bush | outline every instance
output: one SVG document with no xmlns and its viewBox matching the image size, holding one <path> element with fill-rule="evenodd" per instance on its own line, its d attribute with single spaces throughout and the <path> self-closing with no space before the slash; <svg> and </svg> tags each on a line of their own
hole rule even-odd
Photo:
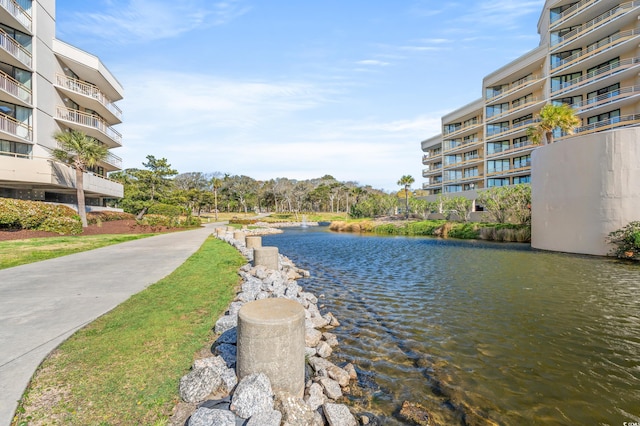
<svg viewBox="0 0 640 426">
<path fill-rule="evenodd" d="M 259 221 L 255 219 L 245 219 L 231 218 L 233 219 L 229 220 L 229 224 L 248 225 L 253 225 Z"/>
<path fill-rule="evenodd" d="M 87 213 L 87 222 L 90 224 L 95 224 L 101 222 L 105 222 L 121 220 L 135 220 L 135 216 L 129 213 L 112 211 L 97 211 Z"/>
<path fill-rule="evenodd" d="M 148 208 L 147 214 L 168 216 L 169 217 L 177 217 L 184 213 L 184 209 L 182 207 L 174 205 L 159 203 L 155 204 Z"/>
<path fill-rule="evenodd" d="M 407 232 L 409 235 L 424 236 L 430 236 L 435 235 L 435 231 L 440 227 L 441 227 L 444 221 L 420 221 L 422 222 L 409 223 L 407 226 Z"/>
<path fill-rule="evenodd" d="M 450 229 L 447 236 L 448 238 L 469 239 L 478 239 L 478 227 L 476 224 L 468 223 L 463 224 L 457 224 L 453 226 L 451 230 Z"/>
<path fill-rule="evenodd" d="M 66 229 L 66 225 L 59 225 L 67 222 L 70 224 L 75 220 L 79 218 L 76 211 L 66 206 L 34 201 L 0 198 L 0 228 L 35 230 L 41 230 L 48 231 L 54 228 L 53 232 L 64 233 L 57 229 Z M 69 225 L 71 229 L 75 229 L 74 226 Z M 61 220 L 63 219 L 71 219 L 72 221 Z M 53 219 L 62 219 L 57 221 Z"/>
<path fill-rule="evenodd" d="M 608 236 L 608 241 L 615 246 L 610 253 L 620 258 L 640 260 L 640 221 L 635 221 L 630 223 L 623 228 L 612 232 Z"/>
<path fill-rule="evenodd" d="M 62 235 L 67 234 L 73 234 L 73 235 L 82 233 L 82 224 L 78 215 L 74 217 L 52 217 L 48 218 L 39 226 L 39 230 L 57 233 Z"/>
<path fill-rule="evenodd" d="M 167 227 L 173 227 L 177 225 L 177 219 L 162 215 L 154 214 L 146 214 L 143 218 L 137 221 L 138 224 L 143 225 L 154 227 L 162 226 Z"/>
</svg>

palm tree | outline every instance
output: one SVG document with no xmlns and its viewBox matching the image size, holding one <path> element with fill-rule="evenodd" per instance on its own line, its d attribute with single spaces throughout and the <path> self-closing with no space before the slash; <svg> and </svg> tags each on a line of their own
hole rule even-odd
<svg viewBox="0 0 640 426">
<path fill-rule="evenodd" d="M 399 181 L 396 183 L 400 186 L 404 186 L 405 198 L 405 219 L 408 219 L 409 213 L 408 193 L 409 191 L 410 186 L 415 182 L 414 178 L 410 175 L 403 175 Z"/>
<path fill-rule="evenodd" d="M 540 121 L 534 126 L 527 128 L 527 134 L 534 144 L 539 144 L 544 141 L 544 145 L 553 143 L 553 131 L 558 128 L 567 135 L 573 134 L 574 130 L 581 122 L 572 108 L 567 104 L 562 104 L 558 105 L 548 104 L 544 106 L 540 112 L 539 117 Z"/>
<path fill-rule="evenodd" d="M 59 148 L 53 150 L 53 154 L 54 158 L 74 168 L 76 172 L 76 184 L 78 211 L 83 227 L 88 227 L 86 216 L 84 187 L 83 180 L 83 173 L 86 172 L 88 167 L 94 166 L 100 161 L 104 160 L 108 154 L 108 148 L 93 138 L 88 136 L 82 132 L 72 130 L 67 132 L 63 131 L 56 132 L 53 137 L 57 141 Z"/>
<path fill-rule="evenodd" d="M 214 209 L 215 219 L 217 222 L 218 218 L 218 191 L 222 186 L 223 182 L 220 178 L 215 177 L 211 179 L 211 183 L 214 195 Z"/>
</svg>

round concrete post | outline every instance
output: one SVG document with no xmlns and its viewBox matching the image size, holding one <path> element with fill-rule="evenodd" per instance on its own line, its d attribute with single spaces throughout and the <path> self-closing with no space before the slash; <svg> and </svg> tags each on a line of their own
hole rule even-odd
<svg viewBox="0 0 640 426">
<path fill-rule="evenodd" d="M 246 247 L 249 249 L 262 247 L 262 240 L 261 236 L 247 236 L 246 239 Z"/>
<path fill-rule="evenodd" d="M 259 247 L 253 249 L 253 266 L 263 266 L 268 269 L 275 270 L 279 270 L 278 247 Z"/>
<path fill-rule="evenodd" d="M 246 239 L 245 241 L 246 236 L 244 232 L 240 231 L 235 231 L 233 234 L 233 238 L 236 240 L 240 241 L 242 244 L 246 244 Z"/>
<path fill-rule="evenodd" d="M 235 232 L 236 230 L 236 228 L 232 226 L 227 226 L 227 232 Z"/>
<path fill-rule="evenodd" d="M 224 236 L 226 229 L 224 228 L 216 228 L 215 230 L 218 237 Z"/>
<path fill-rule="evenodd" d="M 304 308 L 297 301 L 281 298 L 268 298 L 247 303 L 241 307 L 238 314 L 237 337 L 237 362 L 236 367 L 239 380 L 248 375 L 260 372 L 267 375 L 275 392 L 286 392 L 297 397 L 303 397 L 305 381 L 305 317 Z"/>
</svg>

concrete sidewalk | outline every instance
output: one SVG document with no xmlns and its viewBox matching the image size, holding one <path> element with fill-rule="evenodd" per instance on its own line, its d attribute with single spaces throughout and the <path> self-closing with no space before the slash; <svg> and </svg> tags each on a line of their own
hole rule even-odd
<svg viewBox="0 0 640 426">
<path fill-rule="evenodd" d="M 37 367 L 50 352 L 77 330 L 115 307 L 133 295 L 171 273 L 196 251 L 219 224 L 210 223 L 199 229 L 165 234 L 26 265 L 0 270 L 0 426 L 10 425 L 18 402 Z"/>
</svg>

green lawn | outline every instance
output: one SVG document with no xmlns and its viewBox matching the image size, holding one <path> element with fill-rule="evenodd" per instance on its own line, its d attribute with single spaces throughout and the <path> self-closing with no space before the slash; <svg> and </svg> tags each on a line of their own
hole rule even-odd
<svg viewBox="0 0 640 426">
<path fill-rule="evenodd" d="M 169 276 L 139 293 L 72 336 L 45 360 L 34 377 L 24 396 L 12 425 L 47 424 L 74 425 L 147 425 L 165 424 L 178 400 L 178 381 L 191 367 L 194 354 L 213 340 L 212 326 L 234 297 L 239 280 L 238 268 L 247 261 L 235 249 L 226 243 L 212 237 L 179 268 Z"/>
<path fill-rule="evenodd" d="M 120 234 L 114 235 L 70 236 L 39 238 L 20 240 L 6 241 L 0 242 L 0 269 L 2 269 L 67 255 L 119 243 L 147 237 L 156 234 Z"/>
</svg>

